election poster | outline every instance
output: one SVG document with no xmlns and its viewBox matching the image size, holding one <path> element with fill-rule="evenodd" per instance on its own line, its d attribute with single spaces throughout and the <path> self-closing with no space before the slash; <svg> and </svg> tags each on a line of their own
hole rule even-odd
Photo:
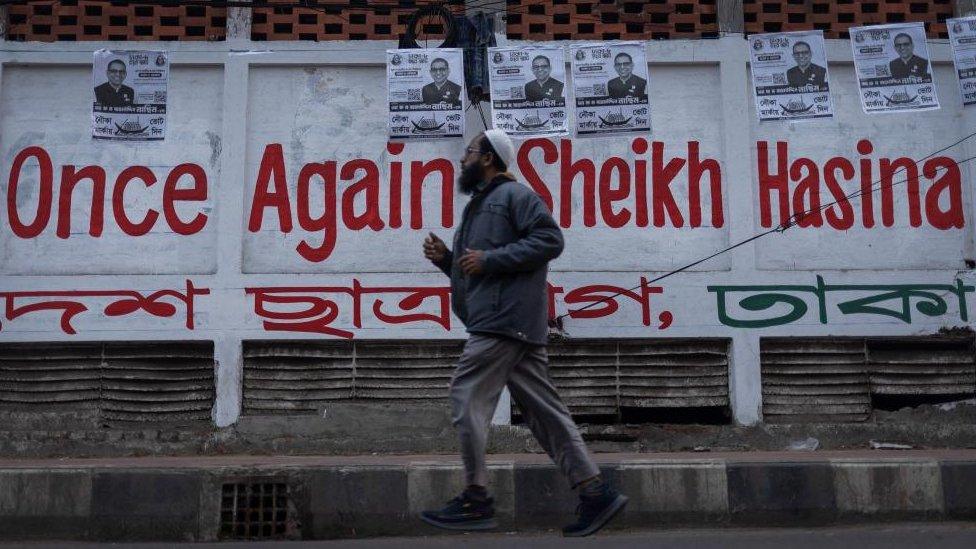
<svg viewBox="0 0 976 549">
<path fill-rule="evenodd" d="M 169 69 L 168 52 L 162 51 L 102 50 L 94 51 L 93 66 L 93 88 L 92 137 L 99 139 L 126 141 L 161 140 L 166 136 L 167 92 Z"/>
<path fill-rule="evenodd" d="M 963 104 L 965 106 L 976 104 L 976 15 L 964 18 L 950 19 L 946 22 L 949 34 L 955 68 L 957 72 L 959 86 Z"/>
<path fill-rule="evenodd" d="M 761 34 L 751 36 L 751 68 L 756 109 L 760 121 L 773 120 L 797 120 L 832 117 L 832 103 L 829 91 L 829 79 L 822 31 L 809 31 Z"/>
<path fill-rule="evenodd" d="M 488 55 L 490 62 L 489 74 L 492 102 L 492 120 L 494 128 L 503 130 L 512 137 L 539 137 L 568 135 L 568 120 L 566 96 L 566 77 L 564 49 L 560 47 L 527 46 L 515 48 L 489 48 Z"/>
<path fill-rule="evenodd" d="M 931 68 L 923 23 L 901 23 L 895 24 L 850 28 L 850 35 L 862 107 L 865 113 L 904 112 L 938 109 L 939 103 Z"/>
<path fill-rule="evenodd" d="M 635 41 L 571 46 L 571 61 L 576 111 L 576 131 L 578 136 L 595 136 L 626 132 L 649 132 L 651 128 L 651 115 L 648 94 L 648 72 L 644 43 Z"/>
<path fill-rule="evenodd" d="M 396 139 L 428 139 L 462 137 L 464 129 L 463 92 L 465 86 L 462 56 L 462 50 L 455 48 L 387 50 L 388 110 L 388 121 L 389 137 Z"/>
</svg>

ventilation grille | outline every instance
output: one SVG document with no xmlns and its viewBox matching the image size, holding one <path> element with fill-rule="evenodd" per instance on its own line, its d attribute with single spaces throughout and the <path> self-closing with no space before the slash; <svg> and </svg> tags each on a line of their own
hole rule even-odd
<svg viewBox="0 0 976 549">
<path fill-rule="evenodd" d="M 289 500 L 287 483 L 272 479 L 262 482 L 249 482 L 227 483 L 222 486 L 220 539 L 273 539 L 296 538 L 295 523 Z"/>
<path fill-rule="evenodd" d="M 540 2 L 536 0 L 509 0 L 507 4 L 507 34 L 510 39 L 541 40 L 598 40 L 635 39 L 713 38 L 718 36 L 716 0 L 659 1 L 615 0 L 569 0 L 550 2 Z"/>
<path fill-rule="evenodd" d="M 571 413 L 577 416 L 592 416 L 619 415 L 622 408 L 691 408 L 728 406 L 728 341 L 712 339 L 599 342 L 576 341 L 549 346 L 550 376 Z M 520 415 L 517 405 L 513 404 L 513 414 Z"/>
<path fill-rule="evenodd" d="M 848 29 L 855 26 L 908 22 L 925 22 L 928 36 L 932 38 L 948 38 L 945 21 L 953 16 L 953 0 L 877 0 L 871 1 L 839 0 L 835 1 L 801 0 L 743 0 L 745 29 L 747 33 L 758 33 L 816 29 L 823 30 L 826 38 L 849 38 Z"/>
<path fill-rule="evenodd" d="M 18 41 L 143 41 L 152 40 L 175 41 L 225 40 L 226 34 L 226 7 L 144 5 L 98 1 L 62 0 L 58 2 L 34 2 L 10 5 L 8 15 L 8 39 Z"/>
<path fill-rule="evenodd" d="M 764 420 L 768 422 L 816 420 L 847 422 L 866 420 L 870 414 L 871 406 L 869 381 L 865 366 L 865 342 L 861 340 L 829 340 L 797 338 L 784 340 L 761 339 L 761 365 Z"/>
<path fill-rule="evenodd" d="M 283 413 L 311 414 L 332 402 L 358 399 L 374 401 L 437 401 L 446 399 L 451 376 L 462 347 L 463 342 L 393 342 L 371 341 L 327 342 L 244 342 L 244 413 L 253 415 Z"/>
<path fill-rule="evenodd" d="M 976 368 L 972 338 L 949 339 L 936 338 L 932 339 L 884 339 L 867 341 L 867 362 L 872 392 L 878 395 L 945 395 L 968 394 L 976 392 Z"/>
<path fill-rule="evenodd" d="M 379 2 L 351 1 L 347 7 L 335 2 L 317 9 L 299 8 L 276 4 L 295 4 L 294 0 L 270 0 L 262 7 L 253 7 L 252 12 L 252 40 L 258 41 L 297 40 L 325 41 L 334 40 L 396 40 L 405 33 L 412 14 L 421 6 L 427 6 L 429 2 L 419 3 L 415 0 L 386 0 Z M 422 44 L 424 39 L 440 44 L 445 35 L 445 27 L 439 19 L 432 18 L 418 30 L 418 39 Z M 463 14 L 463 1 L 454 0 L 445 2 L 447 8 L 456 14 Z M 485 11 L 496 11 L 504 7 L 499 5 L 485 6 Z"/>
<path fill-rule="evenodd" d="M 941 395 L 972 395 L 976 390 L 976 364 L 972 337 L 933 336 L 906 338 L 765 338 L 760 341 L 764 420 L 771 423 L 813 421 L 836 422 L 866 421 L 872 413 L 872 397 L 891 395 L 919 397 L 937 397 Z"/>
<path fill-rule="evenodd" d="M 105 344 L 0 344 L 0 408 L 30 413 L 64 410 L 87 411 L 104 420 L 134 422 L 209 420 L 214 398 L 214 367 L 212 343 L 188 342 L 171 343 Z"/>
</svg>

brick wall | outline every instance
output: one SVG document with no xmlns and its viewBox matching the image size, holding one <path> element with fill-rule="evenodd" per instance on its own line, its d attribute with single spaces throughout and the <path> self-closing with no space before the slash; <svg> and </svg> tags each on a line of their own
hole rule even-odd
<svg viewBox="0 0 976 549">
<path fill-rule="evenodd" d="M 551 0 L 547 1 L 531 0 L 508 1 L 507 11 L 508 37 L 512 39 L 544 40 L 609 39 L 656 39 L 717 37 L 718 29 L 716 0 L 681 0 L 677 1 L 657 0 Z"/>
<path fill-rule="evenodd" d="M 252 40 L 312 40 L 316 41 L 339 40 L 396 40 L 407 30 L 407 24 L 418 5 L 426 5 L 430 2 L 419 2 L 412 0 L 385 0 L 369 2 L 352 0 L 352 9 L 342 9 L 326 6 L 317 9 L 295 8 L 284 6 L 253 9 L 252 22 Z M 426 19 L 417 37 L 437 42 L 444 38 L 445 27 L 438 18 Z M 449 0 L 447 7 L 454 13 L 463 13 L 463 0 Z M 270 0 L 269 4 L 295 4 L 294 0 Z"/>
<path fill-rule="evenodd" d="M 170 7 L 147 5 L 127 5 L 120 3 L 62 0 L 58 2 L 39 2 L 9 6 L 8 16 L 8 39 L 19 41 L 79 41 L 124 40 L 142 41 L 149 40 L 187 40 L 191 41 L 224 40 L 226 36 L 226 8 L 215 8 L 198 6 Z"/>
<path fill-rule="evenodd" d="M 477 4 L 487 11 L 506 11 L 509 38 L 532 40 L 674 39 L 715 37 L 718 33 L 717 0 L 480 0 Z M 8 39 L 21 41 L 128 40 L 223 40 L 226 36 L 226 8 L 194 6 L 171 7 L 77 0 L 12 5 L 9 9 Z M 908 21 L 924 21 L 931 38 L 947 38 L 944 21 L 953 14 L 953 0 L 834 0 L 743 0 L 745 29 L 751 33 L 821 28 L 829 38 L 846 38 L 850 26 Z M 351 10 L 325 6 L 315 9 L 289 7 L 295 0 L 269 0 L 270 7 L 253 8 L 252 40 L 354 40 L 397 39 L 406 29 L 407 22 L 417 6 L 430 3 L 416 0 L 350 0 Z M 434 19 L 422 28 L 424 35 L 434 42 L 444 36 L 443 26 Z M 463 11 L 463 0 L 447 0 L 452 12 Z"/>
<path fill-rule="evenodd" d="M 743 0 L 745 28 L 748 33 L 754 33 L 814 29 L 822 29 L 827 38 L 848 38 L 848 29 L 853 26 L 905 22 L 925 22 L 929 38 L 948 38 L 945 20 L 953 16 L 953 0 L 931 0 L 927 1 L 909 0 L 840 0 L 830 1 L 808 0 Z"/>
</svg>

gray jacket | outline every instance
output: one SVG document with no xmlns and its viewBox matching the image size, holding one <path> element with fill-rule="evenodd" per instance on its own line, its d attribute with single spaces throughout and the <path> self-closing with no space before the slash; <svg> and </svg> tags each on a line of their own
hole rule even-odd
<svg viewBox="0 0 976 549">
<path fill-rule="evenodd" d="M 456 316 L 465 324 L 468 332 L 505 336 L 533 344 L 544 345 L 548 342 L 548 314 L 547 263 L 562 253 L 564 244 L 561 231 L 540 197 L 528 187 L 518 183 L 508 175 L 499 175 L 474 195 L 464 210 L 460 227 L 454 235 L 453 249 L 436 265 L 451 278 L 452 308 Z M 485 251 L 483 274 L 466 277 L 457 262 L 466 248 Z"/>
</svg>

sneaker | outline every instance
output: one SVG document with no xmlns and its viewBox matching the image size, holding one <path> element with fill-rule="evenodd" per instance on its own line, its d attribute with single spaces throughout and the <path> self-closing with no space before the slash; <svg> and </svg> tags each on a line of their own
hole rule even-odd
<svg viewBox="0 0 976 549">
<path fill-rule="evenodd" d="M 459 496 L 449 501 L 446 507 L 440 510 L 425 511 L 420 514 L 420 519 L 427 523 L 437 527 L 452 530 L 487 530 L 497 528 L 498 524 L 494 517 L 493 499 L 489 497 L 483 500 L 473 499 L 466 490 Z"/>
<path fill-rule="evenodd" d="M 599 530 L 604 526 L 620 511 L 625 507 L 630 498 L 605 485 L 599 495 L 589 496 L 580 494 L 580 502 L 576 511 L 577 518 L 576 522 L 563 528 L 563 535 L 569 537 L 579 537 L 591 535 Z"/>
</svg>

